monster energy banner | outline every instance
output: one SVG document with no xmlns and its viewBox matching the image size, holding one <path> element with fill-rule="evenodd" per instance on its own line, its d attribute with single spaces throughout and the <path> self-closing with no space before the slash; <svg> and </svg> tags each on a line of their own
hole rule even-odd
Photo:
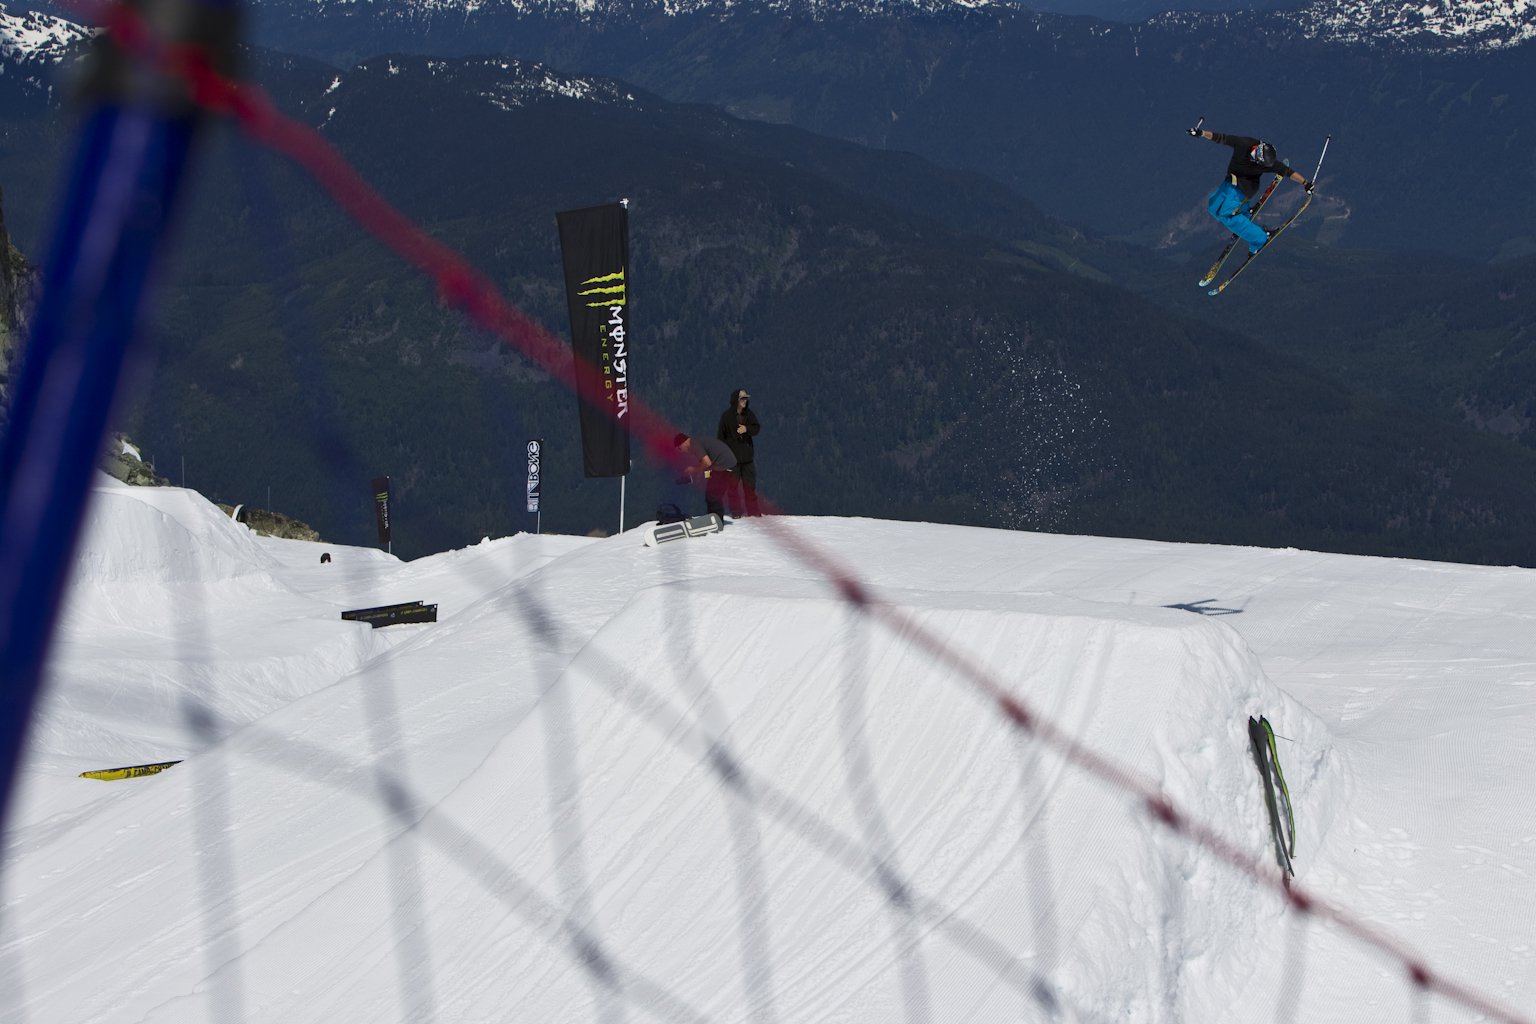
<svg viewBox="0 0 1536 1024">
<path fill-rule="evenodd" d="M 373 479 L 372 485 L 376 514 L 376 521 L 378 536 L 378 542 L 382 545 L 388 545 L 391 539 L 390 514 L 390 480 L 388 476 Z"/>
<path fill-rule="evenodd" d="M 527 512 L 536 513 L 540 511 L 541 459 L 542 439 L 532 439 L 527 442 L 527 475 L 526 479 L 527 499 Z"/>
<path fill-rule="evenodd" d="M 630 327 L 627 302 L 628 224 L 626 208 L 618 203 L 604 206 L 557 213 L 564 268 L 573 349 L 577 362 L 578 403 L 585 477 L 625 476 L 630 462 L 628 423 L 629 400 L 627 368 Z"/>
</svg>

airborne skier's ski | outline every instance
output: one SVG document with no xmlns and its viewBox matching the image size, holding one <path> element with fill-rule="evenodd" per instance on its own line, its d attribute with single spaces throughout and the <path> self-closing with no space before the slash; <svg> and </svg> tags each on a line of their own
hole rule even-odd
<svg viewBox="0 0 1536 1024">
<path fill-rule="evenodd" d="M 1234 281 L 1259 253 L 1268 248 L 1306 209 L 1312 198 L 1312 194 L 1308 193 L 1299 208 L 1288 218 L 1270 233 L 1268 241 L 1257 252 L 1250 252 L 1231 274 L 1214 287 L 1210 288 L 1207 294 L 1214 297 L 1222 292 Z"/>
<path fill-rule="evenodd" d="M 1223 265 L 1237 245 L 1240 240 L 1238 236 L 1234 234 L 1219 254 L 1208 270 L 1198 282 L 1198 287 L 1206 288 L 1214 281 Z M 1256 216 L 1279 184 L 1280 179 L 1278 176 L 1273 179 L 1247 211 L 1247 215 L 1250 219 Z"/>
<path fill-rule="evenodd" d="M 1258 254 L 1268 248 L 1273 241 L 1296 221 L 1310 204 L 1316 189 L 1307 191 L 1301 206 L 1276 228 L 1271 232 L 1267 241 L 1258 251 L 1250 253 L 1236 269 L 1216 286 L 1208 290 L 1208 295 L 1213 296 L 1219 295 L 1223 291 L 1240 275 Z M 1331 139 L 1331 133 L 1325 139 L 1317 166 L 1309 181 L 1316 182 Z M 1278 176 L 1270 185 L 1271 191 L 1278 182 Z M 1229 242 L 1228 251 L 1233 247 Z"/>
</svg>

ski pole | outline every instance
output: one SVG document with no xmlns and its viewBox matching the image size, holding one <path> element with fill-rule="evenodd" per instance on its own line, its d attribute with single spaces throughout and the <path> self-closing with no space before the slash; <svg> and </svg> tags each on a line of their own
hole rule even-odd
<svg viewBox="0 0 1536 1024">
<path fill-rule="evenodd" d="M 1315 171 L 1309 180 L 1316 182 L 1331 139 L 1331 132 L 1326 138 Z"/>
<path fill-rule="evenodd" d="M 1204 119 L 1203 115 L 1198 119 L 1197 123 L 1191 131 L 1191 134 L 1198 134 L 1203 124 Z"/>
</svg>

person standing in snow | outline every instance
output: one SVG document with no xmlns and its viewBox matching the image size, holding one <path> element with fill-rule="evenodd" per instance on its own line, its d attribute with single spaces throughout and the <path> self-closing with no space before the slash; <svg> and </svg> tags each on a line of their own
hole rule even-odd
<svg viewBox="0 0 1536 1024">
<path fill-rule="evenodd" d="M 1310 193 L 1315 183 L 1282 161 L 1271 144 L 1256 138 L 1191 128 L 1187 132 L 1193 137 L 1202 138 L 1233 148 L 1233 154 L 1224 180 L 1208 196 L 1208 211 L 1223 227 L 1247 243 L 1250 254 L 1256 253 L 1268 240 L 1272 233 L 1253 221 L 1246 207 L 1259 191 L 1263 174 L 1273 173 L 1301 184 Z"/>
<path fill-rule="evenodd" d="M 733 487 L 736 459 L 728 445 L 712 436 L 693 438 L 686 434 L 680 433 L 674 436 L 674 446 L 686 463 L 683 473 L 690 479 L 703 475 L 704 481 L 706 511 L 719 516 L 723 525 L 725 518 L 724 494 Z"/>
<path fill-rule="evenodd" d="M 726 443 L 736 458 L 737 464 L 732 480 L 733 487 L 726 497 L 737 518 L 758 515 L 754 438 L 760 432 L 760 423 L 749 406 L 750 394 L 744 389 L 737 389 L 731 393 L 729 406 L 721 416 L 717 431 L 717 439 Z"/>
</svg>

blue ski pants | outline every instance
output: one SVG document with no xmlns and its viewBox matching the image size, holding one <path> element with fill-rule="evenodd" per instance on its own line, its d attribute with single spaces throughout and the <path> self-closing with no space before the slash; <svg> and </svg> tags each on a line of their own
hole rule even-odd
<svg viewBox="0 0 1536 1024">
<path fill-rule="evenodd" d="M 1224 181 L 1208 196 L 1208 211 L 1222 226 L 1248 244 L 1250 253 L 1255 252 L 1268 240 L 1264 229 L 1256 224 L 1245 211 L 1246 200 L 1241 191 L 1231 181 Z"/>
</svg>

